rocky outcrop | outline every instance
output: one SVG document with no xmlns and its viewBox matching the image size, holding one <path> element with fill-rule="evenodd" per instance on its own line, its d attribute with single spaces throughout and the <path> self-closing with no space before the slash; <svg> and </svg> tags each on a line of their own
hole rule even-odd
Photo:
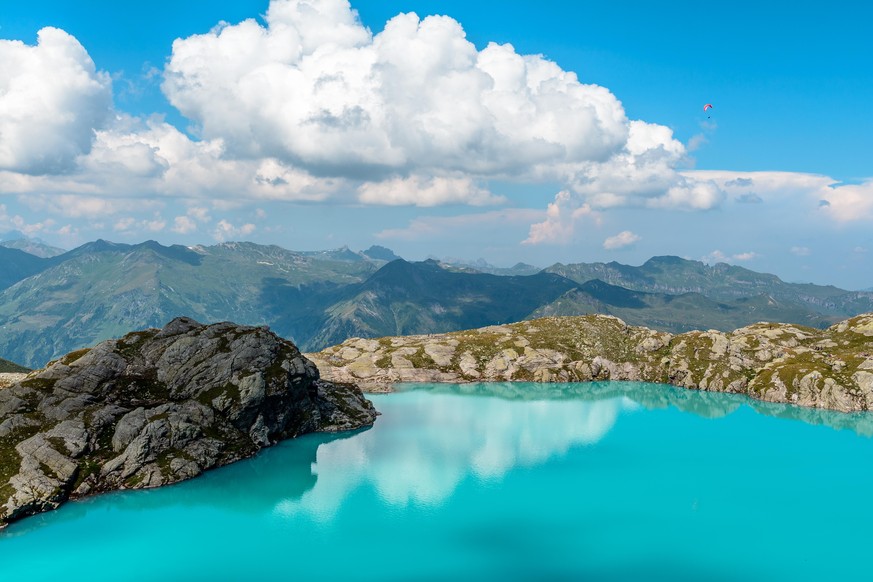
<svg viewBox="0 0 873 582">
<path fill-rule="evenodd" d="M 627 324 L 612 316 L 553 317 L 446 334 L 350 340 L 315 354 L 308 354 L 327 379 L 358 383 L 366 391 L 391 391 L 391 385 L 398 382 L 483 382 L 504 381 L 579 382 L 598 380 L 635 380 L 670 384 L 692 389 L 746 394 L 756 399 L 841 411 L 873 410 L 873 314 L 864 314 L 822 330 L 787 324 L 758 323 L 727 333 L 711 330 L 673 335 Z"/>
<path fill-rule="evenodd" d="M 248 457 L 278 441 L 314 431 L 341 431 L 372 425 L 377 414 L 355 385 L 322 381 L 315 366 L 291 343 L 262 328 L 223 323 L 206 326 L 187 318 L 177 318 L 163 328 L 137 332 L 72 353 L 0 391 L 0 526 L 18 518 L 53 508 L 68 499 L 111 490 L 154 487 L 193 477 L 208 469 Z"/>
</svg>

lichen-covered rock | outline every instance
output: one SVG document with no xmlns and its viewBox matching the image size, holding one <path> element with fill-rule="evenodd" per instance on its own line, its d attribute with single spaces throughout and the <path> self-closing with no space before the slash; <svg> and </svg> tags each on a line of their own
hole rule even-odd
<svg viewBox="0 0 873 582">
<path fill-rule="evenodd" d="M 388 391 L 394 382 L 458 382 L 636 380 L 670 384 L 691 389 L 743 393 L 760 400 L 842 411 L 873 410 L 873 314 L 864 314 L 821 330 L 785 324 L 759 323 L 727 333 L 711 330 L 672 335 L 640 327 L 629 326 L 616 317 L 599 315 L 549 318 L 437 335 L 397 337 L 368 340 L 354 339 L 310 356 L 326 378 L 358 383 L 367 391 Z"/>
<path fill-rule="evenodd" d="M 53 508 L 68 499 L 115 489 L 154 487 L 193 477 L 208 469 L 245 458 L 278 441 L 310 432 L 350 430 L 373 424 L 377 413 L 355 385 L 320 380 L 318 369 L 291 344 L 264 328 L 222 323 L 205 326 L 187 318 L 177 318 L 163 328 L 136 332 L 68 355 L 0 390 L 0 526 L 24 516 Z"/>
</svg>

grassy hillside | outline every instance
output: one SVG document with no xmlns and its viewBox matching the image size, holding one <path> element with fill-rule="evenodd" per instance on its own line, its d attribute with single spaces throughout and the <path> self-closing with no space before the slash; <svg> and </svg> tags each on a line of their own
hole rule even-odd
<svg viewBox="0 0 873 582">
<path fill-rule="evenodd" d="M 542 305 L 550 302 L 575 286 L 572 282 L 562 277 L 546 273 L 527 276 L 500 276 L 478 273 L 465 273 L 446 270 L 434 261 L 414 263 L 399 260 L 388 264 L 361 284 L 350 287 L 327 310 L 327 317 L 318 334 L 303 343 L 306 348 L 328 346 L 351 336 L 369 337 L 392 334 L 435 333 L 522 319 Z"/>
<path fill-rule="evenodd" d="M 151 241 L 135 246 L 96 240 L 55 259 L 58 263 L 0 293 L 0 353 L 35 367 L 70 351 L 137 329 L 161 326 L 176 316 L 185 315 L 206 322 L 230 320 L 245 324 L 272 324 L 273 317 L 263 302 L 264 287 L 275 281 L 298 288 L 310 283 L 337 286 L 360 281 L 378 268 L 373 262 L 306 256 L 279 248 L 245 243 L 226 243 L 210 247 L 163 246 Z M 288 329 L 279 332 L 293 336 Z"/>
<path fill-rule="evenodd" d="M 22 373 L 30 371 L 29 369 L 4 359 L 0 358 L 0 373 Z"/>
<path fill-rule="evenodd" d="M 865 314 L 842 322 L 825 330 L 787 324 L 756 324 L 729 332 L 695 331 L 675 335 L 630 325 L 612 316 L 551 317 L 516 323 L 435 335 L 355 339 L 310 355 L 327 379 L 357 383 L 368 389 L 386 389 L 394 382 L 549 381 L 637 380 L 672 384 L 688 388 L 745 394 L 761 400 L 844 411 L 873 410 L 873 314 Z"/>
<path fill-rule="evenodd" d="M 48 260 L 36 256 L 15 248 L 8 248 L 4 246 L 0 246 L 0 286 L 0 290 L 4 289 L 12 285 L 21 280 L 38 273 L 49 266 Z"/>
</svg>

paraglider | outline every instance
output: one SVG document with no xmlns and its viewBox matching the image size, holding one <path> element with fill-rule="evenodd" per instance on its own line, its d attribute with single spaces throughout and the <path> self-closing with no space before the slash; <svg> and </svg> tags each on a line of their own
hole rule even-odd
<svg viewBox="0 0 873 582">
<path fill-rule="evenodd" d="M 704 105 L 703 110 L 704 112 L 708 112 L 709 110 L 713 109 L 713 105 L 709 103 L 708 103 Z M 710 114 L 709 116 L 708 114 L 707 118 L 711 118 Z"/>
</svg>

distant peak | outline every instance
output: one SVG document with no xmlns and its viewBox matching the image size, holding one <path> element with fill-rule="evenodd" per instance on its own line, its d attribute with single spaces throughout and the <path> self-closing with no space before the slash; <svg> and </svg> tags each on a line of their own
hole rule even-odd
<svg viewBox="0 0 873 582">
<path fill-rule="evenodd" d="M 691 261 L 682 258 L 678 256 L 668 255 L 662 256 L 654 256 L 649 259 L 645 264 L 669 264 L 671 265 L 698 262 L 696 261 Z"/>
<path fill-rule="evenodd" d="M 126 248 L 127 248 L 131 245 L 120 243 L 116 243 L 102 239 L 98 239 L 95 241 L 86 243 L 79 247 L 79 249 L 91 252 L 96 252 Z"/>
<path fill-rule="evenodd" d="M 80 256 L 92 253 L 110 252 L 143 253 L 148 251 L 166 258 L 183 261 L 193 265 L 199 264 L 201 258 L 200 254 L 189 248 L 179 245 L 165 246 L 153 240 L 149 240 L 133 245 L 122 243 L 116 243 L 102 239 L 84 244 L 70 252 L 67 256 Z"/>
<path fill-rule="evenodd" d="M 389 248 L 377 245 L 373 245 L 360 253 L 372 259 L 379 260 L 390 261 L 388 262 L 401 258 Z"/>
<path fill-rule="evenodd" d="M 140 247 L 144 248 L 157 249 L 164 249 L 168 248 L 158 242 L 154 240 L 148 240 L 133 246 L 138 248 Z"/>
</svg>

